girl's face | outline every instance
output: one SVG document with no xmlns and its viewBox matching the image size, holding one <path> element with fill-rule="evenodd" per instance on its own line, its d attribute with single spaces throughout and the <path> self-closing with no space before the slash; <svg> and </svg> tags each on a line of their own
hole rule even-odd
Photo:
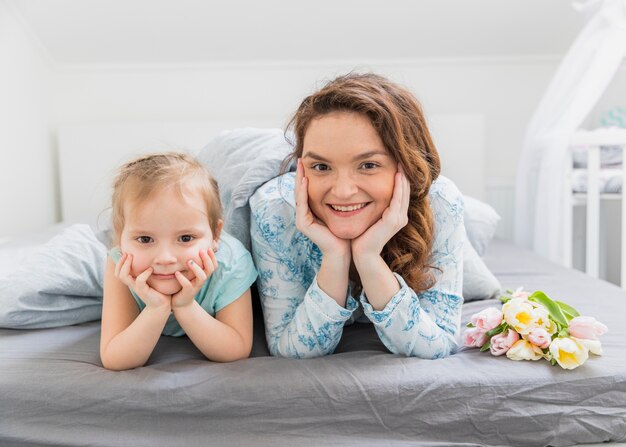
<svg viewBox="0 0 626 447">
<path fill-rule="evenodd" d="M 206 206 L 200 194 L 188 191 L 183 198 L 173 187 L 167 187 L 158 190 L 140 203 L 126 202 L 123 209 L 125 222 L 120 238 L 120 251 L 133 255 L 131 275 L 136 277 L 150 267 L 154 270 L 147 282 L 149 286 L 161 293 L 171 295 L 178 292 L 182 288 L 174 274 L 178 270 L 190 280 L 196 276 L 188 268 L 187 261 L 192 260 L 202 267 L 199 251 L 213 249 L 219 236 L 212 233 L 207 215 Z M 221 230 L 221 220 L 218 226 Z"/>
<path fill-rule="evenodd" d="M 379 220 L 391 201 L 397 164 L 385 148 L 380 137 L 366 116 L 352 112 L 333 112 L 315 119 L 311 122 L 304 136 L 302 160 L 305 174 L 309 182 L 308 190 L 309 204 L 312 211 L 330 230 L 336 236 L 343 239 L 353 239 L 358 237 Z"/>
</svg>

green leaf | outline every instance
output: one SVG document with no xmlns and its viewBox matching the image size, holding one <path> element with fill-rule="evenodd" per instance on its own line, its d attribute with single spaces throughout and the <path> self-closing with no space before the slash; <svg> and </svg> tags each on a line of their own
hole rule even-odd
<svg viewBox="0 0 626 447">
<path fill-rule="evenodd" d="M 491 340 L 489 340 L 480 348 L 480 352 L 483 352 L 489 350 L 491 345 Z"/>
<path fill-rule="evenodd" d="M 552 358 L 551 357 L 550 362 L 552 365 L 553 366 L 557 364 L 557 363 L 556 359 Z"/>
<path fill-rule="evenodd" d="M 561 309 L 565 315 L 568 319 L 568 321 L 575 317 L 580 316 L 579 312 L 574 308 L 564 303 L 559 301 L 555 301 L 555 302 Z"/>
<path fill-rule="evenodd" d="M 568 321 L 568 323 L 576 316 L 574 315 L 573 315 L 562 309 L 563 313 L 564 314 Z"/>
<path fill-rule="evenodd" d="M 503 295 L 498 298 L 502 303 L 505 303 L 511 300 L 513 298 L 506 296 Z"/>
<path fill-rule="evenodd" d="M 493 337 L 492 336 L 500 333 L 504 331 L 508 326 L 506 322 L 504 322 L 495 328 L 487 332 L 486 331 L 486 335 L 489 337 Z"/>
<path fill-rule="evenodd" d="M 475 326 L 470 322 L 468 322 L 466 326 L 468 328 L 474 328 Z"/>
<path fill-rule="evenodd" d="M 551 318 L 556 322 L 566 327 L 568 326 L 568 321 L 558 304 L 552 300 L 544 293 L 540 291 L 535 291 L 527 300 L 538 303 L 542 305 L 547 309 L 549 313 Z"/>
</svg>

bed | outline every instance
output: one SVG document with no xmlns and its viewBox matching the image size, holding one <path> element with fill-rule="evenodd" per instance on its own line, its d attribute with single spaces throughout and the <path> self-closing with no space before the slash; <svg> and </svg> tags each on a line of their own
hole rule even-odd
<svg viewBox="0 0 626 447">
<path fill-rule="evenodd" d="M 515 362 L 464 348 L 451 357 L 434 361 L 394 356 L 387 351 L 370 325 L 355 324 L 346 328 L 335 355 L 303 361 L 269 357 L 259 305 L 255 297 L 254 342 L 251 358 L 228 364 L 209 363 L 187 338 L 162 337 L 146 367 L 117 373 L 103 369 L 98 354 L 100 330 L 98 321 L 46 329 L 0 329 L 0 445 L 23 446 L 140 446 L 147 445 L 186 446 L 222 445 L 259 446 L 327 445 L 348 446 L 457 446 L 480 445 L 564 446 L 585 443 L 626 442 L 626 325 L 621 323 L 626 311 L 626 291 L 581 273 L 549 262 L 529 252 L 502 241 L 493 240 L 483 258 L 504 288 L 542 289 L 552 297 L 567 302 L 608 325 L 610 332 L 603 337 L 604 356 L 591 359 L 577 370 L 565 371 L 546 362 Z M 0 245 L 0 272 L 6 272 L 36 255 L 37 246 L 75 221 L 97 223 L 105 177 L 134 143 L 149 135 L 167 142 L 187 137 L 191 149 L 211 133 L 193 125 L 106 126 L 77 126 L 60 131 L 61 189 L 65 222 L 36 235 Z M 481 197 L 481 175 L 462 176 L 464 172 L 482 172 L 480 157 L 455 160 L 452 155 L 466 153 L 468 147 L 482 148 L 481 117 L 461 116 L 443 120 L 465 130 L 457 135 L 436 138 L 450 165 L 447 173 L 474 196 Z M 495 299 L 464 303 L 463 326 L 473 313 L 499 303 Z M 6 289 L 0 300 L 7 300 L 12 291 Z M 70 161 L 84 159 L 85 166 Z"/>
<path fill-rule="evenodd" d="M 484 258 L 505 287 L 539 288 L 606 322 L 611 330 L 603 337 L 604 356 L 593 358 L 577 370 L 565 371 L 546 362 L 515 362 L 466 348 L 451 357 L 435 361 L 398 357 L 387 352 L 369 324 L 348 326 L 335 355 L 309 360 L 269 358 L 261 320 L 256 308 L 253 353 L 249 359 L 229 364 L 208 363 L 187 338 L 163 337 L 146 367 L 120 373 L 103 369 L 98 355 L 99 321 L 73 326 L 39 330 L 0 330 L 0 445 L 28 446 L 211 445 L 250 445 L 261 446 L 326 445 L 349 446 L 382 445 L 495 445 L 558 446 L 626 440 L 626 324 L 626 292 L 610 284 L 554 264 L 506 242 L 494 240 Z M 498 302 L 490 300 L 464 304 L 463 325 L 472 313 Z"/>
</svg>

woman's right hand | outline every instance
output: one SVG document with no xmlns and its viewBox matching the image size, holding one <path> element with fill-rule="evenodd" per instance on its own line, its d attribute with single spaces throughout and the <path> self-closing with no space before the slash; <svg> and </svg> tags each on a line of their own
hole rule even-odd
<svg viewBox="0 0 626 447">
<path fill-rule="evenodd" d="M 297 165 L 295 185 L 296 217 L 296 223 L 297 229 L 317 245 L 324 255 L 350 256 L 351 250 L 350 240 L 341 239 L 334 235 L 325 224 L 318 219 L 312 212 L 308 203 L 308 179 L 304 175 L 304 169 L 301 159 L 298 159 Z"/>
<path fill-rule="evenodd" d="M 135 278 L 130 274 L 132 263 L 132 255 L 125 252 L 115 267 L 115 276 L 123 283 L 134 291 L 144 303 L 146 307 L 157 308 L 165 306 L 171 307 L 171 296 L 163 294 L 149 286 L 147 281 L 154 270 L 150 267 L 140 274 Z"/>
</svg>

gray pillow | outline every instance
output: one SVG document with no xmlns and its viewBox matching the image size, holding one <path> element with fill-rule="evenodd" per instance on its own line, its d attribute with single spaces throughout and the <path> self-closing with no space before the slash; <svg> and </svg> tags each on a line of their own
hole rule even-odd
<svg viewBox="0 0 626 447">
<path fill-rule="evenodd" d="M 463 292 L 464 302 L 476 301 L 478 300 L 494 298 L 500 294 L 501 286 L 499 282 L 491 272 L 468 240 L 464 242 L 463 257 Z"/>
<path fill-rule="evenodd" d="M 479 256 L 483 255 L 494 236 L 498 223 L 501 219 L 497 212 L 489 205 L 479 200 L 469 196 L 464 196 L 464 222 L 468 238 L 475 249 Z"/>
<path fill-rule="evenodd" d="M 278 175 L 282 161 L 292 152 L 292 146 L 285 138 L 284 132 L 280 129 L 267 129 L 246 128 L 222 132 L 205 146 L 200 152 L 197 157 L 211 172 L 218 182 L 220 190 L 220 197 L 225 208 L 224 219 L 224 230 L 241 241 L 247 249 L 251 250 L 250 237 L 250 211 L 248 200 L 261 185 Z"/>
<path fill-rule="evenodd" d="M 28 259 L 24 260 L 18 268 L 0 278 L 0 296 L 3 302 L 0 308 L 0 327 L 25 329 L 53 327 L 71 325 L 101 319 L 102 289 L 107 247 L 101 243 L 88 225 L 72 225 L 31 253 Z"/>
</svg>

